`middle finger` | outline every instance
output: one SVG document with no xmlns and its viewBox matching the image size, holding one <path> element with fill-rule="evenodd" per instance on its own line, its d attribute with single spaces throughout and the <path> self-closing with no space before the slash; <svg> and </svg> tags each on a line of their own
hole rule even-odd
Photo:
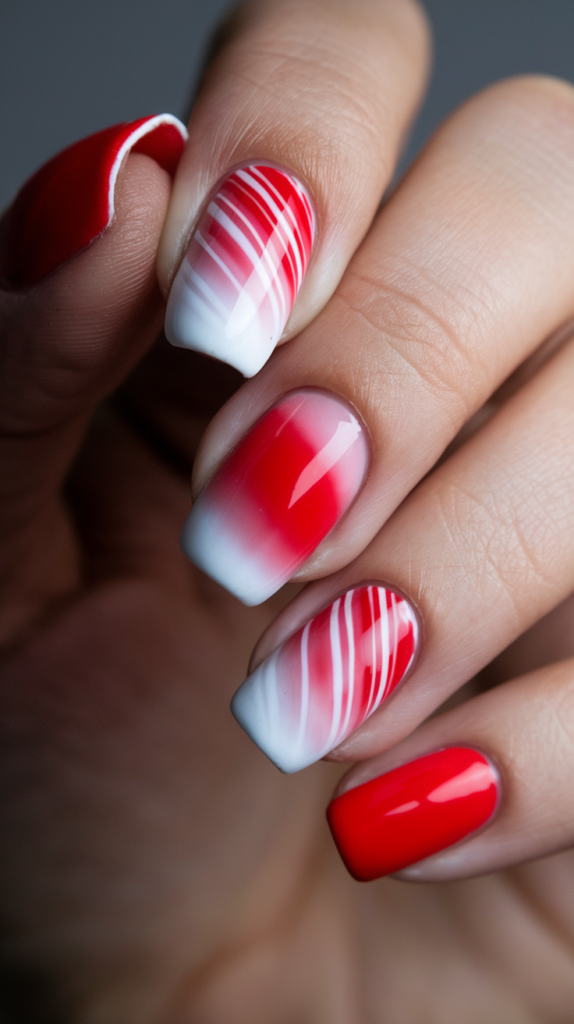
<svg viewBox="0 0 574 1024">
<path fill-rule="evenodd" d="M 413 486 L 426 474 L 466 420 L 541 341 L 574 312 L 574 89 L 563 83 L 540 77 L 503 82 L 470 101 L 445 124 L 380 216 L 326 309 L 306 331 L 275 354 L 259 376 L 244 386 L 219 413 L 208 430 L 195 463 L 194 489 L 196 494 L 215 476 L 194 508 L 184 532 L 184 549 L 200 566 L 248 603 L 257 603 L 293 575 L 302 580 L 328 575 L 358 555 Z M 298 429 L 298 403 L 282 397 L 296 388 L 309 397 L 307 419 Z M 263 414 L 275 406 L 224 466 L 222 461 Z M 314 514 L 331 492 L 335 495 L 329 517 Z M 288 419 L 291 433 L 278 441 L 277 429 Z M 359 444 L 338 444 L 354 431 Z"/>
</svg>

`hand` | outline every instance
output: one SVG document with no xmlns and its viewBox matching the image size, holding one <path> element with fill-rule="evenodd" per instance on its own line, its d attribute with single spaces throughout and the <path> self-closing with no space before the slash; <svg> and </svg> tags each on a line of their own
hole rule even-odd
<svg viewBox="0 0 574 1024">
<path fill-rule="evenodd" d="M 87 250 L 32 285 L 25 275 L 3 295 L 3 480 L 6 652 L 2 669 L 4 864 L 1 903 L 5 924 L 6 1000 L 13 1017 L 125 1021 L 419 1020 L 566 1020 L 572 1004 L 570 852 L 520 868 L 508 866 L 571 844 L 567 799 L 569 663 L 491 690 L 412 730 L 488 664 L 491 683 L 573 652 L 552 640 L 558 618 L 542 619 L 572 591 L 568 514 L 572 489 L 568 343 L 470 440 L 418 485 L 462 427 L 505 379 L 572 311 L 571 91 L 557 82 L 505 83 L 473 101 L 442 129 L 346 267 L 372 221 L 425 77 L 425 34 L 418 10 L 403 2 L 372 5 L 259 6 L 238 22 L 204 83 L 171 200 L 169 174 L 147 153 L 130 154 L 117 179 L 115 220 Z M 234 372 L 153 342 L 163 311 L 152 267 L 167 210 L 157 268 L 167 291 L 204 195 L 227 170 L 255 156 L 291 170 L 305 184 L 320 231 L 281 347 L 258 376 L 225 404 L 207 432 L 194 467 L 196 493 L 257 418 L 288 391 L 311 386 L 337 395 L 369 435 L 369 470 L 340 521 L 298 572 L 300 581 L 316 579 L 273 624 L 257 648 L 255 665 L 339 594 L 368 579 L 402 590 L 425 628 L 418 663 L 391 698 L 330 756 L 363 760 L 344 788 L 452 743 L 479 748 L 501 768 L 501 798 L 497 817 L 479 835 L 409 871 L 443 880 L 421 889 L 388 881 L 358 887 L 339 863 L 323 822 L 323 807 L 341 769 L 325 764 L 282 777 L 243 735 L 226 711 L 255 640 L 289 594 L 248 610 L 184 560 L 176 539 L 188 509 L 186 474 L 204 425 L 241 382 Z M 452 885 L 448 880 L 501 866 L 501 873 Z"/>
</svg>

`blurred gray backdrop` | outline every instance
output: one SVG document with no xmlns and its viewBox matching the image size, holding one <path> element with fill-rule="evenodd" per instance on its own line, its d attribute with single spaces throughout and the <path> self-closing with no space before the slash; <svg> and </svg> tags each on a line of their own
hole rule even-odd
<svg viewBox="0 0 574 1024">
<path fill-rule="evenodd" d="M 224 12 L 234 5 L 230 0 L 2 0 L 0 7 L 0 209 L 5 206 L 22 181 L 49 156 L 77 138 L 115 122 L 164 111 L 185 115 L 212 32 Z M 524 72 L 544 72 L 574 80 L 574 0 L 425 0 L 435 35 L 435 66 L 429 95 L 414 131 L 405 160 L 410 159 L 446 113 L 483 85 L 502 77 Z"/>
</svg>

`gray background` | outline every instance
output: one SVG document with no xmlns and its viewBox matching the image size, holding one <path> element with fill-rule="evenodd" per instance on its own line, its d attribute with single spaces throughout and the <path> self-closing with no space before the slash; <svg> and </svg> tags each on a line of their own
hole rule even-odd
<svg viewBox="0 0 574 1024">
<path fill-rule="evenodd" d="M 212 31 L 222 13 L 233 4 L 226 0 L 4 0 L 0 5 L 0 137 L 3 141 L 0 168 L 0 210 L 27 176 L 50 155 L 81 136 L 115 122 L 162 111 L 185 114 Z M 429 95 L 414 132 L 407 155 L 409 159 L 446 113 L 481 86 L 510 74 L 541 71 L 574 80 L 574 0 L 426 0 L 435 35 L 435 68 Z"/>
</svg>

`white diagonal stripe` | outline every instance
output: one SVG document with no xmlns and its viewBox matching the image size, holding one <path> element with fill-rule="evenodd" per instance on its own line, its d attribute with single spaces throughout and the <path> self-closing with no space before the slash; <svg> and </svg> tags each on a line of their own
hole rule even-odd
<svg viewBox="0 0 574 1024">
<path fill-rule="evenodd" d="M 369 714 L 375 690 L 376 681 L 377 661 L 376 633 L 375 626 L 374 593 L 374 587 L 368 587 L 369 604 L 371 615 L 371 626 L 372 658 L 372 667 L 370 691 L 367 707 L 367 714 Z"/>
<path fill-rule="evenodd" d="M 333 699 L 333 706 L 331 727 L 326 749 L 330 750 L 334 745 L 334 741 L 338 731 L 342 707 L 342 663 L 339 628 L 338 615 L 341 599 L 339 598 L 333 604 L 330 617 L 330 641 L 332 660 L 332 669 L 333 679 L 332 683 Z"/>
<path fill-rule="evenodd" d="M 393 678 L 397 653 L 398 630 L 397 617 L 397 601 L 395 593 L 391 592 L 392 615 L 393 621 L 393 644 L 392 651 L 390 651 L 390 661 L 389 670 L 387 674 L 388 683 L 390 683 Z"/>
<path fill-rule="evenodd" d="M 352 608 L 353 592 L 349 590 L 345 596 L 344 606 L 344 610 L 348 647 L 348 674 L 347 703 L 345 717 L 340 732 L 340 737 L 343 738 L 346 734 L 350 718 L 354 694 L 355 656 L 354 630 Z"/>
<path fill-rule="evenodd" d="M 385 689 L 388 675 L 389 657 L 389 642 L 388 619 L 388 613 L 386 605 L 386 593 L 383 600 L 380 596 L 379 602 L 381 611 L 380 624 L 380 629 L 382 646 L 381 655 L 381 676 L 377 696 L 374 705 L 373 710 L 378 707 L 382 699 Z"/>
</svg>

